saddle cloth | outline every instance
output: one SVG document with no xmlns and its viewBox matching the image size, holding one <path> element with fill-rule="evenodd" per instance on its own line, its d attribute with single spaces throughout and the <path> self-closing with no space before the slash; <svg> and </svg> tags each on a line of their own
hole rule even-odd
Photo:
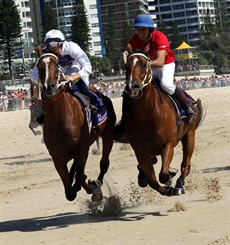
<svg viewBox="0 0 230 245">
<path fill-rule="evenodd" d="M 87 121 L 89 126 L 92 128 L 96 127 L 102 123 L 107 119 L 108 113 L 107 115 L 107 110 L 104 104 L 102 99 L 103 95 L 99 93 L 95 93 L 91 91 L 90 92 L 95 98 L 96 104 L 92 105 L 97 108 L 97 112 L 96 114 L 94 109 L 92 114 L 92 110 L 90 110 L 90 101 L 89 97 L 81 93 L 80 92 L 78 89 L 74 89 L 70 88 L 68 90 L 70 93 L 81 101 L 85 108 Z"/>
</svg>

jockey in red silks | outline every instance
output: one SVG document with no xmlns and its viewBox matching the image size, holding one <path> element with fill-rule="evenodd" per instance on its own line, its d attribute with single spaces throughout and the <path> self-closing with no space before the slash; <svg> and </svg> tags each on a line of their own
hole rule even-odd
<svg viewBox="0 0 230 245">
<path fill-rule="evenodd" d="M 163 90 L 177 100 L 178 100 L 184 110 L 187 114 L 187 123 L 190 124 L 193 122 L 196 111 L 190 99 L 186 95 L 185 91 L 179 87 L 175 86 L 174 81 L 174 70 L 175 72 L 174 53 L 170 48 L 170 44 L 167 37 L 163 33 L 159 31 L 154 29 L 154 23 L 150 15 L 144 14 L 140 14 L 135 18 L 133 26 L 136 31 L 129 41 L 127 48 L 127 51 L 123 52 L 124 59 L 134 52 L 142 52 L 146 54 L 150 58 L 153 77 L 158 77 L 160 84 L 162 90 Z M 120 122 L 116 126 L 114 139 L 121 142 L 126 142 L 125 130 L 124 121 L 128 107 L 128 103 L 129 97 L 124 91 L 123 95 L 122 116 Z"/>
</svg>

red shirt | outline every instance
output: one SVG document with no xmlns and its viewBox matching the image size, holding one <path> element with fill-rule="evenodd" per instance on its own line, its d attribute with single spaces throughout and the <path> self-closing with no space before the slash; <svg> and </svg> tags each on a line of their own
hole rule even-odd
<svg viewBox="0 0 230 245">
<path fill-rule="evenodd" d="M 157 30 L 154 30 L 152 33 L 152 37 L 150 41 L 150 48 L 148 52 L 147 51 L 147 56 L 152 60 L 156 59 L 156 52 L 159 50 L 166 50 L 167 54 L 165 58 L 165 63 L 163 64 L 168 64 L 172 62 L 174 62 L 174 52 L 170 49 L 170 45 L 167 37 L 161 32 Z M 132 38 L 131 38 L 129 42 L 131 46 L 133 51 L 137 50 L 135 49 L 140 49 L 144 51 L 146 47 L 148 44 L 143 43 L 143 41 L 141 41 L 138 35 L 139 34 L 134 34 Z"/>
</svg>

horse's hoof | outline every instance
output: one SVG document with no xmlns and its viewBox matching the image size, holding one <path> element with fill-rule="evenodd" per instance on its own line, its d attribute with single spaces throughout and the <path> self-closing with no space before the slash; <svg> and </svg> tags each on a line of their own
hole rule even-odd
<svg viewBox="0 0 230 245">
<path fill-rule="evenodd" d="M 172 180 L 170 175 L 170 179 L 164 184 L 167 186 L 171 186 L 172 184 Z"/>
<path fill-rule="evenodd" d="M 91 201 L 94 202 L 99 202 L 103 199 L 103 195 L 102 192 L 96 192 L 92 194 Z"/>
<path fill-rule="evenodd" d="M 147 178 L 142 178 L 144 179 L 138 179 L 138 185 L 143 188 L 147 187 L 149 183 L 149 182 Z"/>
<path fill-rule="evenodd" d="M 174 187 L 170 186 L 166 186 L 166 196 L 173 196 L 174 194 Z"/>
<path fill-rule="evenodd" d="M 174 195 L 180 195 L 185 194 L 184 188 L 175 188 L 174 191 Z"/>
<path fill-rule="evenodd" d="M 73 189 L 75 188 L 72 188 L 69 190 L 70 191 L 65 193 L 66 197 L 66 198 L 68 201 L 72 201 L 76 198 L 77 194 L 75 190 Z"/>
<path fill-rule="evenodd" d="M 92 190 L 92 196 L 91 198 L 92 202 L 98 202 L 102 200 L 103 196 L 101 188 L 102 184 L 101 181 L 97 180 L 89 180 L 88 183 L 90 187 Z"/>
</svg>

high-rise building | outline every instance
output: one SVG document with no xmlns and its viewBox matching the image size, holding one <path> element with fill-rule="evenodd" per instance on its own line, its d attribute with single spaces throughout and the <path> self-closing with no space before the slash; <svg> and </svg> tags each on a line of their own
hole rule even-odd
<svg viewBox="0 0 230 245">
<path fill-rule="evenodd" d="M 172 26 L 172 22 L 175 21 L 181 34 L 185 35 L 187 41 L 190 45 L 195 46 L 200 44 L 200 30 L 201 26 L 204 22 L 204 19 L 208 12 L 208 10 L 212 21 L 215 23 L 215 9 L 214 0 L 172 0 L 155 0 L 153 4 L 155 5 L 155 10 L 152 12 L 156 14 L 157 23 L 161 18 L 167 27 Z M 227 10 L 230 14 L 230 0 L 225 0 Z"/>
<path fill-rule="evenodd" d="M 100 25 L 98 15 L 99 5 L 97 0 L 84 0 L 84 4 L 86 8 L 86 13 L 88 17 L 90 32 L 89 31 L 90 37 L 90 47 L 89 51 L 90 55 L 97 56 L 102 56 L 102 52 L 101 39 L 102 38 L 100 30 Z M 72 21 L 71 19 L 74 14 L 75 13 L 74 8 L 76 1 L 74 0 L 43 0 L 44 3 L 40 0 L 40 4 L 44 4 L 45 3 L 50 4 L 50 5 L 56 12 L 56 14 L 58 22 L 58 26 L 59 28 L 63 33 L 67 39 L 71 39 L 71 31 Z M 43 11 L 43 9 L 41 9 L 41 14 Z"/>
<path fill-rule="evenodd" d="M 33 30 L 31 14 L 31 7 L 29 2 L 31 2 L 28 0 L 15 0 L 15 4 L 18 5 L 18 9 L 20 14 L 22 30 L 22 35 L 20 39 L 21 39 L 22 45 L 21 49 L 17 50 L 20 52 L 18 54 L 19 58 L 23 58 L 23 63 L 24 61 L 24 59 L 31 58 L 32 58 L 33 54 L 33 41 L 34 43 L 33 34 Z"/>
<path fill-rule="evenodd" d="M 112 21 L 116 26 L 115 36 L 117 47 L 115 48 L 119 51 L 122 47 L 123 32 L 124 24 L 128 24 L 130 27 L 137 14 L 141 13 L 145 13 L 147 14 L 149 13 L 148 8 L 148 1 L 146 0 L 101 0 L 100 3 L 100 17 L 103 29 L 103 36 L 106 42 L 107 33 L 110 27 L 110 21 L 109 17 L 111 9 L 112 9 L 113 17 Z M 105 48 L 104 46 L 103 49 Z"/>
</svg>

